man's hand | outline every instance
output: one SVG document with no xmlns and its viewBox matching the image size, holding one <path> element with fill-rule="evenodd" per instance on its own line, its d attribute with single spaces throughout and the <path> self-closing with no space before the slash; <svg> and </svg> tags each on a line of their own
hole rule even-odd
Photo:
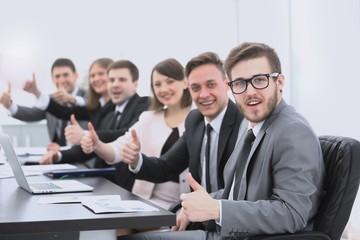
<svg viewBox="0 0 360 240">
<path fill-rule="evenodd" d="M 189 225 L 190 221 L 184 213 L 182 208 L 176 218 L 176 226 L 173 226 L 171 229 L 171 231 L 183 231 L 187 229 L 185 228 Z"/>
<path fill-rule="evenodd" d="M 52 142 L 48 144 L 47 147 L 47 151 L 53 150 L 54 151 L 60 151 L 60 146 L 59 144 L 55 142 Z"/>
<path fill-rule="evenodd" d="M 37 86 L 36 82 L 35 73 L 33 73 L 32 78 L 32 79 L 27 80 L 24 85 L 23 88 L 23 90 L 34 95 L 38 99 L 40 97 L 41 93 Z"/>
<path fill-rule="evenodd" d="M 219 220 L 220 216 L 220 205 L 218 200 L 213 199 L 201 185 L 194 179 L 190 173 L 188 175 L 188 180 L 189 184 L 194 191 L 190 193 L 181 195 L 180 198 L 182 201 L 182 207 L 184 213 L 190 221 L 195 222 L 201 222 L 213 219 Z"/>
<path fill-rule="evenodd" d="M 85 132 L 84 131 L 80 126 L 76 120 L 74 115 L 72 114 L 70 119 L 72 124 L 66 127 L 65 130 L 65 135 L 67 142 L 71 143 L 69 144 L 79 145 L 82 137 L 83 137 Z"/>
<path fill-rule="evenodd" d="M 47 153 L 42 156 L 39 162 L 41 164 L 53 164 L 58 161 L 58 151 L 54 150 L 49 150 Z"/>
<path fill-rule="evenodd" d="M 2 93 L 2 95 L 0 97 L 0 102 L 4 107 L 8 109 L 9 108 L 11 107 L 12 102 L 11 95 L 11 91 L 12 87 L 11 82 L 8 82 L 8 90 Z"/>
<path fill-rule="evenodd" d="M 70 104 L 74 105 L 76 104 L 76 100 L 75 96 L 74 96 L 66 91 L 64 88 L 60 88 L 52 94 L 52 97 L 57 103 L 62 104 Z"/>
<path fill-rule="evenodd" d="M 134 169 L 136 168 L 139 160 L 140 148 L 141 150 L 140 142 L 134 129 L 131 130 L 132 139 L 133 140 L 124 145 L 121 156 L 122 156 L 122 161 L 125 163 L 130 164 L 130 166 Z"/>
<path fill-rule="evenodd" d="M 89 154 L 96 150 L 97 144 L 98 146 L 99 139 L 94 129 L 92 124 L 89 122 L 88 124 L 89 134 L 85 136 L 82 137 L 80 142 L 81 146 L 82 149 L 84 153 Z"/>
</svg>

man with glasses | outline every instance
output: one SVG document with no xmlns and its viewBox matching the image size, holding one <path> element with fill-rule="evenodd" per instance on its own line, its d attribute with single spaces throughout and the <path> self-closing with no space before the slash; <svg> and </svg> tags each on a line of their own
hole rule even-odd
<svg viewBox="0 0 360 240">
<path fill-rule="evenodd" d="M 51 68 L 52 81 L 58 89 L 50 96 L 56 101 L 62 104 L 85 105 L 85 99 L 86 91 L 75 86 L 78 76 L 74 63 L 70 59 L 64 58 L 60 58 L 55 60 Z M 28 107 L 18 105 L 13 102 L 11 98 L 11 84 L 9 83 L 8 90 L 3 93 L 0 98 L 0 103 L 9 110 L 11 116 L 19 120 L 27 122 L 34 122 L 46 119 L 48 129 L 49 137 L 52 142 L 62 146 L 66 146 L 66 139 L 64 133 L 64 129 L 68 122 L 59 119 L 47 112 L 35 107 L 30 108 Z M 25 92 L 34 85 L 35 77 L 33 74 L 33 79 L 26 81 L 24 88 Z M 81 126 L 85 127 L 87 123 L 83 122 L 79 122 Z"/>
<path fill-rule="evenodd" d="M 285 78 L 281 71 L 280 61 L 274 49 L 264 44 L 258 43 L 244 43 L 231 50 L 225 62 L 225 69 L 230 80 L 229 84 L 231 88 L 238 106 L 246 119 L 241 123 L 238 142 L 228 162 L 234 169 L 225 183 L 225 189 L 221 190 L 210 196 L 204 188 L 189 174 L 188 181 L 194 192 L 181 195 L 183 212 L 190 221 L 202 222 L 209 221 L 208 225 L 214 227 L 206 231 L 173 232 L 161 234 L 150 233 L 143 235 L 129 237 L 129 239 L 177 239 L 243 239 L 251 235 L 288 233 L 312 229 L 313 219 L 318 207 L 321 193 L 324 174 L 324 169 L 321 149 L 318 139 L 305 118 L 298 113 L 282 99 L 282 90 L 285 82 Z"/>
</svg>

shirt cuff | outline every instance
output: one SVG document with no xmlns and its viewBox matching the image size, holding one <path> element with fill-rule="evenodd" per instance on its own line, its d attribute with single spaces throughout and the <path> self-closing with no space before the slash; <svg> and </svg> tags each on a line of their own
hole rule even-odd
<svg viewBox="0 0 360 240">
<path fill-rule="evenodd" d="M 140 170 L 143 163 L 143 158 L 141 153 L 139 153 L 139 160 L 136 168 L 135 169 L 131 167 L 130 163 L 128 166 L 129 167 L 129 171 L 133 172 L 131 173 L 137 174 Z"/>
<path fill-rule="evenodd" d="M 76 104 L 74 105 L 81 106 L 85 106 L 86 104 L 85 99 L 82 97 L 78 96 L 74 96 L 76 101 Z"/>
<path fill-rule="evenodd" d="M 55 162 L 54 160 L 54 163 L 60 163 L 62 158 L 62 154 L 61 151 L 58 151 L 57 156 L 58 154 L 58 158 Z"/>
<path fill-rule="evenodd" d="M 219 224 L 220 228 L 222 224 L 222 201 L 220 200 L 218 200 L 220 207 L 219 205 L 220 209 L 219 207 L 220 211 L 220 217 L 219 221 L 215 221 L 218 226 Z"/>
<path fill-rule="evenodd" d="M 8 109 L 10 115 L 12 116 L 16 114 L 18 110 L 18 105 L 13 102 L 9 108 Z"/>
<path fill-rule="evenodd" d="M 50 96 L 46 94 L 41 93 L 39 97 L 36 102 L 36 107 L 42 110 L 46 110 L 49 104 L 50 100 Z"/>
</svg>

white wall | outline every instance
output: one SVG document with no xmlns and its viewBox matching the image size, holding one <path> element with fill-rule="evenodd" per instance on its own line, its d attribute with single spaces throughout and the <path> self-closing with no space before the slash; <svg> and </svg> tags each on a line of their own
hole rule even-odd
<svg viewBox="0 0 360 240">
<path fill-rule="evenodd" d="M 318 134 L 330 134 L 347 136 L 360 139 L 360 131 L 359 127 L 360 117 L 358 94 L 360 89 L 360 77 L 359 73 L 360 65 L 360 0 L 320 0 L 314 1 L 308 0 L 292 1 L 292 55 L 293 69 L 292 73 L 294 85 L 292 91 L 293 104 L 309 119 Z"/>
<path fill-rule="evenodd" d="M 79 82 L 84 81 L 90 64 L 94 59 L 102 57 L 110 57 L 115 60 L 128 59 L 134 62 L 140 68 L 140 79 L 139 94 L 144 95 L 150 94 L 150 85 L 149 76 L 151 69 L 156 63 L 169 57 L 174 57 L 184 64 L 192 57 L 204 51 L 215 51 L 222 57 L 226 56 L 228 52 L 237 42 L 236 27 L 236 1 L 232 0 L 227 2 L 215 0 L 185 0 L 179 1 L 157 0 L 148 1 L 140 0 L 123 1 L 119 0 L 71 0 L 55 1 L 35 0 L 29 1 L 21 0 L 4 1 L 0 0 L 0 91 L 6 90 L 6 81 L 11 80 L 15 88 L 13 94 L 16 101 L 26 105 L 33 104 L 33 98 L 20 90 L 24 81 L 29 78 L 34 70 L 43 90 L 50 92 L 55 90 L 51 82 L 50 68 L 55 58 L 66 57 L 73 59 L 80 75 Z"/>
</svg>

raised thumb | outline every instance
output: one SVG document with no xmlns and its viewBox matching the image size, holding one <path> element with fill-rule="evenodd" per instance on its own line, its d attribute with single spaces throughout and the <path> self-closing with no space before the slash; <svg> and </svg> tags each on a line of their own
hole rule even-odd
<svg viewBox="0 0 360 240">
<path fill-rule="evenodd" d="M 75 114 L 72 114 L 70 119 L 71 119 L 72 126 L 73 125 L 79 125 L 74 115 Z"/>
<path fill-rule="evenodd" d="M 191 173 L 188 173 L 187 179 L 189 184 L 194 191 L 199 191 L 203 189 L 205 189 L 192 177 Z"/>
<path fill-rule="evenodd" d="M 93 141 L 97 139 L 97 135 L 91 122 L 89 122 L 88 125 L 89 132 L 90 136 Z"/>
<path fill-rule="evenodd" d="M 133 140 L 133 142 L 138 145 L 140 144 L 140 141 L 139 140 L 135 129 L 133 129 L 132 128 L 131 133 Z"/>
</svg>

